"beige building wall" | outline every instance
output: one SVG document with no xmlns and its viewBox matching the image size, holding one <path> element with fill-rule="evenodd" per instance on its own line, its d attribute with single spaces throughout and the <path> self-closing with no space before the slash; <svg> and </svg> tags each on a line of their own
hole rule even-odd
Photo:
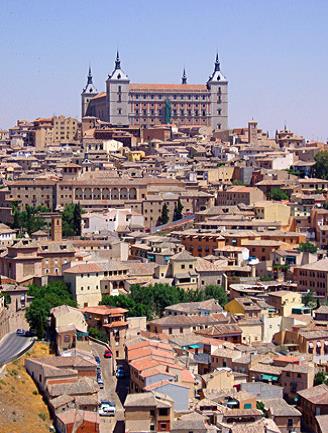
<svg viewBox="0 0 328 433">
<path fill-rule="evenodd" d="M 254 204 L 255 215 L 257 219 L 264 219 L 265 221 L 272 222 L 280 221 L 284 225 L 288 225 L 291 214 L 291 208 L 284 204 L 278 203 L 274 203 L 269 201 L 267 202 L 259 202 Z"/>
<path fill-rule="evenodd" d="M 240 321 L 239 320 L 238 325 L 242 330 L 242 343 L 245 344 L 249 344 L 254 342 L 258 342 L 262 341 L 262 323 L 258 321 L 244 320 L 246 321 Z"/>
<path fill-rule="evenodd" d="M 233 388 L 234 384 L 234 377 L 233 372 L 225 369 L 217 371 L 210 373 L 210 376 L 207 382 L 206 387 L 207 391 L 224 390 L 230 390 Z"/>
<path fill-rule="evenodd" d="M 75 274 L 65 273 L 64 271 L 64 281 L 68 284 L 73 295 L 77 303 L 78 307 L 95 306 L 99 305 L 101 298 L 100 282 L 103 277 L 102 273 Z"/>
</svg>

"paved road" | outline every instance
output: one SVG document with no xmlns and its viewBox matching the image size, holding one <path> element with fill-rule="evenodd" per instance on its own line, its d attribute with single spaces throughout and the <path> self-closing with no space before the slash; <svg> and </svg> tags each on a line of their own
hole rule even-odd
<svg viewBox="0 0 328 433">
<path fill-rule="evenodd" d="M 21 352 L 30 345 L 31 341 L 30 337 L 17 336 L 16 333 L 11 333 L 6 336 L 0 341 L 0 366 L 5 364 L 9 362 L 17 356 Z"/>
<path fill-rule="evenodd" d="M 101 420 L 100 425 L 100 433 L 110 433 L 114 431 L 117 433 L 124 433 L 124 410 L 121 402 L 116 390 L 117 381 L 116 377 L 112 375 L 113 367 L 112 363 L 112 359 L 105 359 L 103 356 L 104 350 L 104 346 L 98 344 L 92 341 L 92 351 L 94 355 L 99 355 L 101 362 L 101 366 L 104 384 L 104 388 L 101 390 L 99 390 L 99 400 L 110 400 L 115 402 L 116 408 L 116 413 L 115 417 L 100 417 Z"/>
</svg>

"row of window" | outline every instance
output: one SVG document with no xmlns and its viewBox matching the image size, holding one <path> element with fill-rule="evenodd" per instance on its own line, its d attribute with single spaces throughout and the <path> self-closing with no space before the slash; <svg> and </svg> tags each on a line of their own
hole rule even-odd
<svg viewBox="0 0 328 433">
<path fill-rule="evenodd" d="M 205 100 L 209 98 L 210 94 L 200 95 L 194 95 L 190 94 L 188 95 L 184 95 L 180 94 L 182 95 L 173 95 L 173 99 L 175 100 L 179 99 L 183 100 L 185 99 L 190 100 L 194 98 L 196 100 L 200 99 Z M 157 99 L 161 100 L 162 98 L 165 99 L 167 98 L 167 95 L 163 95 L 159 94 L 155 95 L 151 94 L 151 95 L 144 94 L 142 95 L 136 94 L 131 96 L 133 97 L 137 100 L 142 99 L 146 100 L 148 99 L 152 100 Z M 218 93 L 219 94 L 221 94 L 221 88 Z"/>
<path fill-rule="evenodd" d="M 185 116 L 196 116 L 196 117 L 200 115 L 204 117 L 210 115 L 210 113 L 207 113 L 205 109 L 200 112 L 199 110 L 188 110 L 187 112 L 184 110 L 180 110 L 179 114 L 177 110 L 172 110 L 172 117 Z M 157 111 L 153 110 L 153 109 L 148 112 L 147 110 L 142 110 L 142 112 L 138 109 L 135 110 L 135 115 L 138 116 L 140 115 L 145 116 L 151 115 L 152 116 L 160 116 L 165 114 L 164 110 L 161 110 L 161 109 Z M 118 114 L 121 114 L 121 110 L 119 108 L 118 110 Z"/>
</svg>

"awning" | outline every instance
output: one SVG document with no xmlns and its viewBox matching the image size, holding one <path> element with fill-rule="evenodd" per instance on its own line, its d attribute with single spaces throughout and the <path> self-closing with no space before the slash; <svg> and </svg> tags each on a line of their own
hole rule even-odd
<svg viewBox="0 0 328 433">
<path fill-rule="evenodd" d="M 262 380 L 271 381 L 278 381 L 279 377 L 277 375 L 265 374 L 261 374 L 261 378 Z"/>
</svg>

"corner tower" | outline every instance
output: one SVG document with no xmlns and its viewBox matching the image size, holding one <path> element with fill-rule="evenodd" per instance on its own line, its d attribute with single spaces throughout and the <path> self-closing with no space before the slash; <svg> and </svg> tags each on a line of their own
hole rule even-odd
<svg viewBox="0 0 328 433">
<path fill-rule="evenodd" d="M 108 115 L 108 121 L 113 125 L 129 126 L 129 78 L 121 68 L 121 64 L 118 50 L 117 52 L 114 70 L 112 74 L 108 76 L 106 83 L 106 108 Z"/>
<path fill-rule="evenodd" d="M 91 69 L 89 65 L 89 70 L 87 78 L 87 84 L 85 88 L 83 90 L 81 94 L 81 116 L 82 118 L 86 116 L 87 111 L 90 100 L 97 94 L 97 90 L 95 87 L 93 83 L 93 79 Z"/>
<path fill-rule="evenodd" d="M 224 75 L 223 75 L 221 71 L 219 57 L 217 53 L 215 63 L 214 70 L 212 74 L 207 82 L 207 87 L 210 94 L 210 105 L 211 127 L 214 129 L 219 129 L 224 130 L 228 129 L 228 82 Z"/>
</svg>

